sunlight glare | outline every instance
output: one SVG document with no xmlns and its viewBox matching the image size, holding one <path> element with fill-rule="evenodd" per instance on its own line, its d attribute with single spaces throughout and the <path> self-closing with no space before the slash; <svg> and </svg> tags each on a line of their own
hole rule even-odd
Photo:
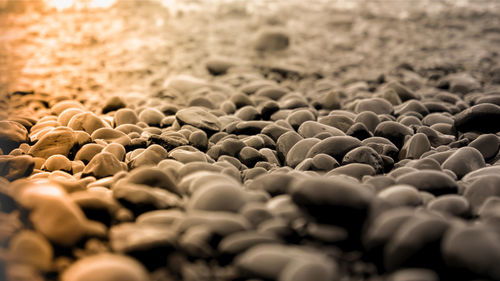
<svg viewBox="0 0 500 281">
<path fill-rule="evenodd" d="M 107 8 L 112 6 L 117 0 L 45 0 L 46 5 L 50 8 L 54 8 L 60 11 L 72 8 L 79 10 L 82 9 L 86 9 Z"/>
</svg>

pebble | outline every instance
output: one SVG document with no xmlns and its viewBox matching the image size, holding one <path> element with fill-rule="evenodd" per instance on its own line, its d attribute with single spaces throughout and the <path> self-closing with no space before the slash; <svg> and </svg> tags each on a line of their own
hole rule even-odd
<svg viewBox="0 0 500 281">
<path fill-rule="evenodd" d="M 344 156 L 351 150 L 357 147 L 361 146 L 361 141 L 355 138 L 348 136 L 333 136 L 322 140 L 310 148 L 306 155 L 306 158 L 311 158 L 320 153 L 324 153 L 333 157 L 338 161 L 341 162 Z"/>
<path fill-rule="evenodd" d="M 42 234 L 52 242 L 58 245 L 69 247 L 74 245 L 87 235 L 103 236 L 106 230 L 105 226 L 97 222 L 93 221 L 87 220 L 82 210 L 69 198 L 64 189 L 57 185 L 46 180 L 39 180 L 35 182 L 24 183 L 17 199 L 23 207 L 31 209 L 30 219 L 36 231 Z"/>
<path fill-rule="evenodd" d="M 312 178 L 301 178 L 292 183 L 290 190 L 293 201 L 300 207 L 305 210 L 319 221 L 341 226 L 355 232 L 360 228 L 367 216 L 369 206 L 375 195 L 369 189 L 362 186 L 358 183 L 344 178 L 340 176 L 332 176 L 327 178 L 314 177 Z"/>
<path fill-rule="evenodd" d="M 431 201 L 427 204 L 427 209 L 449 214 L 459 217 L 467 218 L 471 215 L 470 205 L 468 201 L 463 196 L 451 194 L 449 195 L 443 195 L 436 198 Z"/>
<path fill-rule="evenodd" d="M 307 154 L 311 147 L 315 145 L 320 142 L 320 140 L 315 138 L 308 138 L 300 140 L 292 146 L 286 156 L 286 160 L 285 161 L 287 165 L 293 168 L 294 168 L 301 162 L 305 159 Z"/>
<path fill-rule="evenodd" d="M 449 228 L 449 223 L 442 219 L 430 216 L 414 216 L 408 220 L 400 227 L 386 246 L 384 250 L 384 263 L 386 268 L 390 271 L 403 267 L 407 267 L 428 268 L 438 270 L 444 266 L 444 262 L 441 260 L 440 241 L 442 237 Z"/>
<path fill-rule="evenodd" d="M 227 73 L 228 69 L 229 69 L 234 66 L 235 66 L 235 63 L 229 59 L 217 57 L 218 58 L 210 58 L 210 59 L 206 61 L 205 65 L 208 71 L 213 75 L 222 75 Z"/>
<path fill-rule="evenodd" d="M 360 113 L 364 111 L 368 111 L 373 112 L 376 114 L 391 114 L 393 111 L 393 107 L 391 103 L 385 99 L 381 98 L 371 98 L 369 99 L 365 99 L 359 100 L 356 104 L 354 111 L 357 113 Z"/>
<path fill-rule="evenodd" d="M 367 146 L 362 146 L 355 148 L 350 151 L 343 157 L 342 161 L 342 165 L 354 163 L 358 163 L 367 164 L 373 167 L 376 173 L 381 173 L 384 169 L 384 163 L 382 159 L 378 153 L 372 148 Z"/>
<path fill-rule="evenodd" d="M 134 110 L 127 108 L 122 108 L 118 110 L 117 110 L 114 115 L 114 123 L 116 127 L 126 124 L 136 124 L 140 121 L 137 115 Z"/>
<path fill-rule="evenodd" d="M 123 255 L 105 253 L 86 257 L 73 264 L 64 271 L 61 278 L 62 281 L 83 281 L 87 280 L 104 281 L 116 280 L 129 281 L 146 281 L 150 280 L 148 272 L 141 263 L 134 259 Z"/>
<path fill-rule="evenodd" d="M 376 136 L 385 138 L 392 142 L 396 147 L 401 148 L 404 143 L 405 137 L 413 135 L 413 131 L 409 128 L 397 122 L 393 121 L 385 121 L 378 124 L 374 132 L 375 137 Z"/>
<path fill-rule="evenodd" d="M 480 276 L 484 278 L 495 280 L 500 279 L 500 270 L 496 262 L 500 257 L 500 243 L 497 234 L 485 227 L 480 225 L 469 225 L 467 226 L 451 228 L 443 237 L 442 246 L 442 251 L 443 257 L 446 263 L 451 269 L 458 270 L 465 270 L 473 276 Z"/>
<path fill-rule="evenodd" d="M 487 199 L 493 197 L 500 197 L 500 175 L 496 174 L 485 176 L 475 178 L 470 184 L 466 186 L 463 196 L 470 204 L 473 212 L 476 214 Z"/>
<path fill-rule="evenodd" d="M 327 133 L 331 136 L 345 136 L 345 133 L 341 130 L 332 126 L 327 125 L 314 121 L 307 121 L 303 123 L 302 123 L 299 128 L 298 127 L 297 131 L 302 137 L 307 138 L 311 138 L 321 133 Z"/>
<path fill-rule="evenodd" d="M 176 120 L 182 125 L 187 124 L 203 130 L 208 134 L 211 134 L 215 132 L 220 131 L 221 125 L 216 116 L 210 113 L 199 107 L 190 107 L 177 111 L 176 115 Z"/>
<path fill-rule="evenodd" d="M 456 194 L 458 190 L 458 186 L 454 179 L 445 173 L 440 171 L 430 170 L 422 170 L 418 171 L 413 171 L 402 175 L 396 178 L 396 182 L 399 184 L 407 184 L 415 187 L 419 190 L 428 192 L 433 194 L 437 196 L 445 194 Z"/>
<path fill-rule="evenodd" d="M 500 106 L 486 103 L 484 104 L 475 105 L 455 115 L 455 120 L 454 125 L 457 130 L 462 132 L 471 131 L 477 131 L 483 133 L 495 133 L 500 131 L 500 124 L 497 122 L 491 122 L 491 120 L 500 120 Z"/>
<path fill-rule="evenodd" d="M 35 165 L 35 160 L 31 157 L 26 155 L 16 156 L 4 155 L 0 155 L 0 176 L 10 181 L 13 181 L 31 175 L 34 169 Z"/>
<path fill-rule="evenodd" d="M 27 153 L 35 157 L 47 158 L 55 154 L 60 154 L 66 156 L 70 153 L 75 143 L 74 133 L 69 129 L 65 128 L 55 129 L 51 131 L 46 134 L 33 145 Z"/>
<path fill-rule="evenodd" d="M 454 172 L 459 179 L 466 175 L 468 173 L 484 167 L 486 166 L 484 159 L 481 153 L 476 149 L 472 147 L 462 147 L 457 150 L 452 154 L 442 163 L 441 167 L 444 169 L 448 169 Z"/>
<path fill-rule="evenodd" d="M 105 103 L 102 109 L 102 113 L 105 114 L 109 112 L 116 111 L 122 108 L 126 107 L 126 105 L 124 101 L 121 97 L 117 96 L 113 96 L 109 98 L 108 98 Z"/>
<path fill-rule="evenodd" d="M 480 136 L 471 142 L 468 146 L 477 149 L 482 155 L 485 161 L 490 159 L 497 155 L 500 148 L 500 141 L 499 137 L 493 134 L 485 134 Z"/>
<path fill-rule="evenodd" d="M 83 145 L 76 154 L 74 159 L 77 160 L 83 161 L 84 163 L 88 163 L 95 155 L 99 153 L 103 150 L 105 146 L 100 144 L 94 143 L 91 143 Z"/>
<path fill-rule="evenodd" d="M 423 154 L 431 149 L 431 145 L 426 135 L 422 133 L 417 133 L 409 138 L 404 144 L 399 153 L 399 160 L 406 159 L 419 159 Z"/>
<path fill-rule="evenodd" d="M 72 165 L 71 161 L 65 156 L 63 155 L 59 155 L 55 154 L 57 155 L 53 155 L 48 158 L 47 159 L 41 168 L 43 169 L 41 170 L 46 170 L 52 172 L 58 170 L 66 171 L 67 172 L 71 172 L 72 170 Z"/>
<path fill-rule="evenodd" d="M 31 265 L 42 271 L 49 271 L 53 262 L 54 252 L 53 248 L 49 241 L 42 235 L 32 230 L 22 230 L 13 237 L 12 238 L 9 244 L 9 254 L 13 255 L 18 262 Z"/>
<path fill-rule="evenodd" d="M 421 205 L 423 203 L 419 193 L 415 187 L 408 185 L 402 184 L 390 186 L 381 191 L 377 195 L 377 197 L 380 198 L 394 206 L 408 206 L 413 207 Z"/>
<path fill-rule="evenodd" d="M 111 127 L 108 124 L 93 113 L 89 112 L 83 112 L 73 116 L 68 123 L 68 127 L 74 130 L 81 130 L 86 132 L 91 135 L 96 129 Z"/>
<path fill-rule="evenodd" d="M 281 51 L 289 47 L 290 43 L 290 39 L 288 34 L 285 30 L 277 28 L 272 28 L 268 27 L 270 28 L 265 28 L 259 31 L 256 37 L 255 42 L 254 48 L 258 51 Z"/>
<path fill-rule="evenodd" d="M 117 173 L 121 171 L 126 171 L 127 169 L 125 163 L 121 162 L 112 154 L 108 152 L 100 152 L 93 157 L 86 166 L 82 172 L 82 176 L 92 176 L 96 178 L 102 178 L 112 176 Z"/>
<path fill-rule="evenodd" d="M 18 147 L 22 143 L 26 143 L 28 140 L 28 130 L 23 126 L 17 122 L 13 121 L 3 120 L 0 123 L 0 147 L 4 153 L 8 153 L 12 150 Z"/>
<path fill-rule="evenodd" d="M 98 139 L 103 140 L 108 143 L 116 143 L 125 146 L 129 145 L 131 141 L 131 138 L 127 135 L 121 131 L 110 128 L 102 128 L 95 130 L 91 135 L 91 137 L 93 141 L 98 140 Z"/>
</svg>

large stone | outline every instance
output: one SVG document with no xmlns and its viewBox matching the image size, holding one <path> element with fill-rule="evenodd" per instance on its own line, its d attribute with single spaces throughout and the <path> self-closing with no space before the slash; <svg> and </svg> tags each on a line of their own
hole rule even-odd
<svg viewBox="0 0 500 281">
<path fill-rule="evenodd" d="M 177 121 L 182 125 L 187 124 L 211 133 L 216 132 L 221 130 L 221 124 L 215 115 L 212 114 L 202 108 L 198 107 L 190 107 L 177 111 L 176 116 Z"/>
<path fill-rule="evenodd" d="M 454 125 L 458 131 L 478 131 L 484 133 L 495 133 L 500 131 L 500 122 L 496 122 L 492 120 L 500 120 L 500 106 L 493 104 L 484 103 L 486 104 L 479 104 L 471 107 L 455 115 L 455 120 Z"/>
<path fill-rule="evenodd" d="M 73 132 L 69 129 L 66 128 L 62 129 L 55 129 L 51 131 L 46 134 L 32 146 L 28 152 L 28 154 L 32 155 L 35 157 L 47 158 L 55 154 L 60 154 L 66 156 L 69 154 L 75 144 L 75 140 Z"/>
<path fill-rule="evenodd" d="M 396 180 L 398 184 L 406 184 L 411 185 L 415 187 L 421 191 L 425 191 L 433 194 L 437 196 L 444 194 L 452 193 L 453 194 L 458 192 L 458 186 L 454 179 L 444 172 L 432 170 L 421 170 L 407 173 L 400 176 Z"/>
<path fill-rule="evenodd" d="M 148 272 L 141 263 L 134 259 L 123 255 L 111 254 L 106 253 L 86 257 L 73 264 L 65 270 L 61 277 L 61 281 L 86 281 L 90 280 L 99 281 L 146 281 L 150 280 Z"/>
<path fill-rule="evenodd" d="M 127 169 L 125 163 L 121 162 L 112 154 L 108 152 L 100 152 L 92 158 L 92 159 L 86 166 L 82 173 L 83 176 L 93 176 L 97 178 L 103 178 L 108 176 L 112 176 L 121 171 L 126 171 Z"/>
<path fill-rule="evenodd" d="M 484 159 L 481 153 L 476 149 L 472 147 L 462 147 L 454 152 L 454 153 L 447 158 L 441 166 L 444 169 L 448 169 L 454 172 L 459 179 L 468 173 L 477 170 L 486 166 Z"/>
<path fill-rule="evenodd" d="M 500 280 L 500 267 L 498 267 L 498 260 L 500 260 L 500 242 L 498 238 L 498 234 L 494 232 L 490 229 L 480 225 L 472 225 L 463 227 L 455 227 L 446 232 L 442 242 L 442 254 L 447 265 L 453 269 L 462 272 L 465 270 L 472 274 L 472 276 L 478 276 L 493 280 Z"/>
<path fill-rule="evenodd" d="M 67 126 L 74 130 L 82 130 L 90 134 L 91 134 L 99 128 L 103 128 L 110 127 L 106 122 L 93 113 L 89 112 L 84 112 L 75 115 L 72 117 Z"/>
<path fill-rule="evenodd" d="M 28 132 L 26 128 L 17 122 L 4 120 L 0 122 L 0 148 L 6 153 L 10 152 L 12 149 L 17 148 L 20 144 L 28 141 Z"/>
<path fill-rule="evenodd" d="M 35 164 L 35 160 L 31 157 L 26 155 L 20 156 L 0 155 L 0 177 L 4 177 L 8 180 L 12 181 L 20 178 L 29 176 L 33 171 Z"/>
</svg>

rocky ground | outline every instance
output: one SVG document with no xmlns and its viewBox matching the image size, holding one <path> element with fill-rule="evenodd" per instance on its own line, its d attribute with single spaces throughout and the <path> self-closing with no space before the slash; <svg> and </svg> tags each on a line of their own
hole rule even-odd
<svg viewBox="0 0 500 281">
<path fill-rule="evenodd" d="M 500 58 L 498 52 L 500 33 L 499 3 L 484 1 L 216 1 L 143 1 L 122 1 L 107 9 L 49 9 L 40 2 L 0 1 L 0 108 L 0 280 L 339 280 L 500 280 Z"/>
</svg>

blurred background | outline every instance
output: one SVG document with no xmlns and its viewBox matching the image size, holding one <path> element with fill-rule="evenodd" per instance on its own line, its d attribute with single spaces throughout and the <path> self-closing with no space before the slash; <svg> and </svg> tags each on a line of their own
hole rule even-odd
<svg viewBox="0 0 500 281">
<path fill-rule="evenodd" d="M 441 65 L 450 65 L 488 80 L 498 63 L 498 44 L 500 40 L 500 1 L 456 0 L 364 0 L 263 1 L 223 0 L 212 1 L 192 0 L 0 0 L 0 91 L 3 95 L 15 91 L 37 91 L 53 95 L 64 94 L 91 102 L 103 95 L 136 93 L 158 95 L 166 78 L 171 74 L 184 73 L 211 79 L 203 63 L 210 57 L 230 58 L 235 65 L 255 69 L 276 66 L 346 81 L 380 75 L 403 63 L 422 71 Z M 270 54 L 257 53 L 252 45 L 256 33 L 265 26 L 279 27 L 288 32 L 291 44 L 287 50 Z"/>
</svg>

